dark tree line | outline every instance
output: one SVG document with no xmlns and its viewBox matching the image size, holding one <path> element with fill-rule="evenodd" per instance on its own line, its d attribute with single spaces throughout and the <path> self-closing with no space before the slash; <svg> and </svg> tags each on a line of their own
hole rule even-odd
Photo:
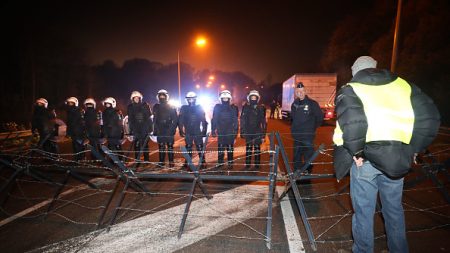
<svg viewBox="0 0 450 253">
<path fill-rule="evenodd" d="M 161 89 L 167 89 L 173 98 L 178 98 L 178 67 L 176 63 L 166 65 L 145 59 L 133 59 L 125 61 L 122 67 L 117 66 L 113 61 L 109 60 L 100 65 L 92 66 L 85 64 L 74 64 L 69 56 L 66 61 L 62 60 L 55 62 L 42 62 L 35 58 L 33 63 L 24 63 L 15 65 L 10 75 L 1 77 L 1 82 L 3 87 L 2 92 L 1 106 L 3 111 L 2 123 L 13 121 L 27 125 L 32 112 L 32 106 L 35 99 L 44 96 L 49 102 L 49 106 L 57 110 L 63 119 L 65 113 L 61 113 L 64 107 L 64 100 L 71 95 L 79 99 L 80 104 L 88 97 L 94 97 L 99 105 L 104 98 L 110 96 L 114 97 L 117 101 L 119 108 L 124 109 L 129 102 L 129 96 L 134 89 L 140 91 L 144 96 L 144 100 L 151 103 L 156 103 L 156 92 Z M 214 85 L 226 84 L 227 89 L 235 90 L 239 87 L 252 86 L 255 82 L 248 76 L 240 72 L 230 72 L 202 70 L 198 72 L 190 65 L 182 62 L 180 67 L 181 85 L 181 93 L 182 99 L 188 90 L 195 90 L 195 81 L 207 72 L 208 76 L 212 74 L 217 78 Z"/>
<path fill-rule="evenodd" d="M 52 36 L 51 32 L 47 32 L 40 36 L 35 36 L 25 32 L 6 42 L 2 48 L 6 55 L 1 60 L 1 69 L 0 82 L 2 91 L 0 102 L 2 113 L 0 123 L 15 121 L 28 126 L 34 100 L 42 96 L 49 101 L 49 107 L 56 109 L 57 112 L 63 119 L 65 115 L 62 111 L 64 107 L 64 101 L 67 97 L 74 96 L 78 98 L 81 104 L 86 97 L 94 97 L 99 105 L 104 98 L 110 96 L 116 98 L 119 108 L 124 109 L 129 102 L 129 96 L 133 90 L 137 90 L 144 94 L 144 100 L 152 103 L 156 102 L 156 94 L 159 89 L 167 89 L 173 98 L 178 98 L 178 65 L 174 63 L 166 65 L 159 62 L 143 59 L 132 59 L 125 61 L 121 67 L 111 60 L 107 60 L 101 64 L 93 66 L 89 64 L 84 50 L 80 49 L 58 36 Z M 203 79 L 212 74 L 216 76 L 216 86 L 219 82 L 227 85 L 227 89 L 234 89 L 239 86 L 253 85 L 255 83 L 252 78 L 241 72 L 231 72 L 203 70 L 197 71 L 187 63 L 181 62 L 180 66 L 181 88 L 182 98 L 188 90 L 194 89 L 196 80 Z"/>
<path fill-rule="evenodd" d="M 447 125 L 450 123 L 450 108 L 447 101 L 449 96 L 450 72 L 450 3 L 445 0 L 428 1 L 424 0 L 406 0 L 403 5 L 399 39 L 398 58 L 396 72 L 405 79 L 416 84 L 435 100 L 440 110 L 443 123 Z M 338 72 L 338 82 L 341 86 L 351 79 L 350 67 L 355 59 L 361 55 L 370 55 L 377 59 L 379 67 L 390 69 L 397 1 L 384 0 L 375 2 L 373 7 L 364 12 L 355 13 L 348 17 L 338 24 L 331 38 L 327 49 L 321 61 L 324 71 Z"/>
</svg>

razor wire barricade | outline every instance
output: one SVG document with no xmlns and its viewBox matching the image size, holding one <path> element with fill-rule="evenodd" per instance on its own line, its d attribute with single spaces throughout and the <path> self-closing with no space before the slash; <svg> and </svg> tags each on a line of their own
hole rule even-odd
<svg viewBox="0 0 450 253">
<path fill-rule="evenodd" d="M 306 199 L 323 198 L 349 194 L 342 191 L 325 196 L 313 197 L 306 197 L 301 195 L 299 189 L 303 186 L 297 184 L 298 181 L 334 177 L 333 174 L 302 174 L 309 164 L 313 164 L 319 154 L 328 155 L 324 146 L 320 145 L 315 151 L 312 157 L 301 169 L 294 171 L 289 160 L 283 140 L 290 137 L 277 132 L 269 134 L 270 146 L 263 152 L 269 155 L 269 162 L 265 165 L 270 170 L 264 175 L 245 175 L 256 171 L 238 171 L 222 170 L 220 174 L 211 174 L 215 166 L 200 167 L 202 157 L 198 157 L 197 163 L 189 156 L 189 152 L 182 146 L 180 151 L 175 151 L 186 159 L 188 166 L 188 171 L 180 172 L 167 168 L 159 168 L 148 171 L 136 169 L 139 164 L 145 164 L 149 163 L 141 160 L 139 155 L 137 159 L 128 158 L 135 163 L 126 163 L 127 156 L 123 153 L 113 152 L 104 146 L 100 147 L 102 152 L 98 152 L 96 148 L 89 146 L 90 151 L 96 160 L 75 162 L 69 159 L 65 159 L 63 154 L 57 155 L 35 149 L 14 153 L 0 157 L 0 162 L 6 167 L 13 170 L 12 176 L 7 179 L 0 192 L 2 194 L 20 177 L 26 175 L 31 177 L 35 180 L 48 184 L 56 189 L 49 203 L 45 213 L 40 216 L 44 218 L 55 210 L 54 206 L 57 201 L 63 201 L 59 197 L 71 177 L 95 191 L 100 191 L 108 196 L 104 204 L 95 208 L 101 211 L 97 222 L 85 224 L 96 225 L 97 230 L 105 226 L 107 231 L 114 225 L 121 210 L 131 210 L 143 213 L 151 213 L 153 209 L 149 210 L 135 209 L 122 206 L 126 194 L 129 193 L 128 188 L 151 198 L 157 195 L 159 189 L 150 189 L 145 186 L 144 181 L 164 179 L 169 180 L 181 180 L 190 182 L 190 187 L 187 194 L 181 196 L 186 199 L 184 211 L 179 214 L 181 219 L 178 231 L 178 238 L 182 237 L 185 225 L 189 222 L 188 218 L 192 201 L 199 198 L 195 192 L 197 186 L 201 191 L 200 197 L 204 197 L 208 200 L 215 196 L 208 191 L 205 181 L 224 181 L 243 182 L 262 181 L 268 183 L 267 212 L 265 233 L 259 233 L 269 249 L 272 243 L 272 211 L 275 198 L 274 191 L 278 181 L 285 181 L 286 190 L 277 199 L 289 198 L 288 191 L 292 192 L 312 249 L 317 250 L 317 241 L 334 226 L 351 215 L 351 210 L 343 215 L 334 215 L 338 220 L 315 237 L 310 222 L 325 217 L 308 217 L 303 201 Z M 95 177 L 106 177 L 115 179 L 112 191 L 105 191 L 98 189 L 96 185 L 87 180 L 84 176 Z M 47 174 L 56 171 L 65 173 L 62 181 L 56 181 Z M 35 159 L 46 159 L 55 163 L 50 165 L 36 164 Z M 205 144 L 199 156 L 203 156 L 208 153 L 217 154 L 217 150 L 207 150 Z M 284 171 L 278 171 L 280 154 L 283 161 L 286 173 L 280 176 Z M 99 171 L 81 171 L 81 167 L 86 167 L 99 169 Z M 439 172 L 446 173 L 446 168 L 441 163 Z M 108 210 L 113 214 L 104 222 Z M 434 163 L 422 165 L 437 168 Z M 119 195 L 114 205 L 113 200 L 115 195 Z M 234 161 L 240 161 L 243 157 L 238 157 Z M 134 152 L 142 153 L 142 149 Z M 4 206 L 3 200 L 0 206 Z"/>
<path fill-rule="evenodd" d="M 418 175 L 414 178 L 406 182 L 404 188 L 408 189 L 413 187 L 420 183 L 424 182 L 428 179 L 431 180 L 432 184 L 440 191 L 446 201 L 450 204 L 450 195 L 446 187 L 445 188 L 445 183 L 438 179 L 438 175 L 442 173 L 445 177 L 448 183 L 450 183 L 450 173 L 448 172 L 448 168 L 450 165 L 450 158 L 448 158 L 442 163 L 438 161 L 434 154 L 427 150 L 423 156 L 416 158 L 416 161 L 423 165 L 416 169 L 418 171 Z"/>
<path fill-rule="evenodd" d="M 114 221 L 123 200 L 124 195 L 130 178 L 134 183 L 139 182 L 143 179 L 164 179 L 187 180 L 192 180 L 191 186 L 186 203 L 178 233 L 178 239 L 182 236 L 189 212 L 190 207 L 194 196 L 196 187 L 199 187 L 206 199 L 211 199 L 212 197 L 208 192 L 204 184 L 203 180 L 214 181 L 264 181 L 269 182 L 268 212 L 265 241 L 269 249 L 271 245 L 272 212 L 274 192 L 278 168 L 278 146 L 274 145 L 274 139 L 272 134 L 270 138 L 271 141 L 269 153 L 270 154 L 269 171 L 268 176 L 246 175 L 214 175 L 202 174 L 199 169 L 205 154 L 205 149 L 200 152 L 197 165 L 196 166 L 185 147 L 181 147 L 181 152 L 187 162 L 190 173 L 135 173 L 124 165 L 116 156 L 105 147 L 102 147 L 106 155 L 109 156 L 120 169 L 120 173 L 124 176 L 118 177 L 117 182 L 126 177 L 125 186 L 120 195 L 120 197 L 114 209 L 114 213 L 109 223 L 108 227 L 114 224 Z M 109 168 L 114 165 L 106 163 L 105 159 L 104 161 Z M 113 191 L 108 201 L 110 201 L 115 192 Z M 109 206 L 108 202 L 105 207 Z M 91 149 L 93 153 L 96 151 Z M 100 219 L 99 225 L 102 223 Z M 117 190 L 117 183 L 115 188 Z"/>
<path fill-rule="evenodd" d="M 202 180 L 215 181 L 243 181 L 241 182 L 261 181 L 268 182 L 269 188 L 268 200 L 266 234 L 264 239 L 268 248 L 271 248 L 272 212 L 275 186 L 278 178 L 278 160 L 281 145 L 282 154 L 288 172 L 290 187 L 294 188 L 295 197 L 313 249 L 316 249 L 311 228 L 307 219 L 305 207 L 299 194 L 296 182 L 301 176 L 300 174 L 293 174 L 290 168 L 287 156 L 279 134 L 270 133 L 270 147 L 266 152 L 270 154 L 269 159 L 269 170 L 267 176 L 255 175 L 228 175 L 209 175 L 205 173 L 211 168 L 200 171 L 202 157 L 199 157 L 197 166 L 193 161 L 185 147 L 181 147 L 181 153 L 187 162 L 190 173 L 138 173 L 135 169 L 140 162 L 140 157 L 142 150 L 142 146 L 138 153 L 138 157 L 132 166 L 128 166 L 119 158 L 120 154 L 114 153 L 105 146 L 101 146 L 104 155 L 97 151 L 95 147 L 89 146 L 90 151 L 97 161 L 101 161 L 110 176 L 116 176 L 115 185 L 103 207 L 97 223 L 97 228 L 101 228 L 106 212 L 110 207 L 114 196 L 117 194 L 121 182 L 125 185 L 120 192 L 117 202 L 113 208 L 113 213 L 107 225 L 107 231 L 114 224 L 128 188 L 131 188 L 137 192 L 144 192 L 151 196 L 151 192 L 145 187 L 141 180 L 160 179 L 192 180 L 192 183 L 179 229 L 178 238 L 182 236 L 189 212 L 189 209 L 195 193 L 196 186 L 199 186 L 204 196 L 209 200 L 212 196 L 208 192 Z M 74 178 L 81 183 L 85 184 L 93 189 L 98 189 L 95 185 L 91 183 L 79 174 L 77 169 L 70 166 L 64 168 L 65 174 L 62 181 L 58 183 L 43 176 L 37 176 L 43 174 L 26 161 L 24 167 L 2 159 L 0 162 L 15 170 L 12 176 L 8 179 L 1 192 L 6 189 L 19 177 L 23 174 L 29 175 L 39 181 L 43 181 L 52 184 L 56 189 L 45 213 L 44 219 L 51 212 L 54 205 L 70 178 Z M 32 150 L 29 154 L 40 153 L 48 158 L 53 155 L 40 150 Z M 305 166 L 309 165 L 317 156 L 319 151 L 316 151 L 313 158 L 310 159 Z M 206 145 L 203 145 L 204 149 L 200 152 L 200 156 L 204 156 L 206 152 Z M 100 174 L 90 173 L 90 176 L 104 176 L 104 173 Z M 55 161 L 63 161 L 63 158 L 59 157 Z M 275 144 L 275 136 L 278 143 L 278 145 Z M 238 157 L 236 160 L 243 159 Z M 310 175 L 309 178 L 315 178 Z"/>
</svg>

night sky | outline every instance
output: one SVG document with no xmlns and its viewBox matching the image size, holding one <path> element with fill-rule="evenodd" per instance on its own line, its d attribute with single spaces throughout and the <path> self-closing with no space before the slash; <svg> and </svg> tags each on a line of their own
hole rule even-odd
<svg viewBox="0 0 450 253">
<path fill-rule="evenodd" d="M 249 75 L 256 81 L 264 80 L 271 73 L 272 82 L 280 82 L 297 72 L 313 72 L 320 71 L 320 59 L 337 23 L 345 17 L 353 13 L 366 10 L 372 5 L 370 1 L 331 1 L 318 0 L 314 1 L 123 1 L 119 3 L 107 1 L 96 1 L 92 3 L 88 1 L 40 1 L 31 5 L 16 1 L 4 4 L 3 11 L 3 22 L 12 22 L 32 27 L 41 36 L 65 36 L 76 46 L 86 50 L 88 62 L 92 64 L 100 64 L 107 59 L 112 59 L 120 66 L 124 60 L 135 58 L 144 58 L 166 64 L 176 62 L 178 50 L 182 61 L 187 63 L 198 69 L 206 68 L 227 71 L 241 71 Z M 209 41 L 207 48 L 201 49 L 195 48 L 194 41 L 197 35 L 204 35 Z"/>
</svg>

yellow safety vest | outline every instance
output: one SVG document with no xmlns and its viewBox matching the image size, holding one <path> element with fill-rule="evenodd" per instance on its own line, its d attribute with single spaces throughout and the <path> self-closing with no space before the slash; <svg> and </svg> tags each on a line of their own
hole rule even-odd
<svg viewBox="0 0 450 253">
<path fill-rule="evenodd" d="M 370 85 L 359 83 L 348 83 L 362 102 L 364 110 L 368 123 L 368 127 L 366 135 L 366 142 L 377 141 L 399 141 L 409 145 L 412 136 L 414 121 L 414 113 L 411 102 L 411 87 L 404 79 L 398 78 L 392 82 L 384 85 Z M 337 122 L 333 140 L 336 145 L 343 145 L 342 134 L 342 130 Z"/>
</svg>

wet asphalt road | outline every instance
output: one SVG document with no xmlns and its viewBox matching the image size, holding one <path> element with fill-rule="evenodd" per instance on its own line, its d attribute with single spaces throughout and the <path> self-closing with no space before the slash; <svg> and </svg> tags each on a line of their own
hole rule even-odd
<svg viewBox="0 0 450 253">
<path fill-rule="evenodd" d="M 95 231 L 102 208 L 106 203 L 115 183 L 114 176 L 88 177 L 101 189 L 74 188 L 83 184 L 71 177 L 66 187 L 61 191 L 66 193 L 55 205 L 52 212 L 46 215 L 48 204 L 34 210 L 20 218 L 12 219 L 13 215 L 48 200 L 55 193 L 56 187 L 46 183 L 38 182 L 32 178 L 23 175 L 13 185 L 8 194 L 2 193 L 0 197 L 3 202 L 0 218 L 0 252 L 24 252 L 28 251 L 41 252 L 49 249 L 48 245 L 60 242 Z M 316 179 L 298 183 L 317 246 L 318 252 L 351 252 L 351 208 L 347 178 L 338 183 L 335 179 Z M 405 180 L 407 186 L 403 195 L 410 252 L 450 252 L 450 205 L 445 200 L 442 194 L 428 177 L 414 185 L 414 180 L 422 175 L 415 170 Z M 270 251 L 266 246 L 265 238 L 267 209 L 265 209 L 255 216 L 177 250 L 179 252 L 289 252 L 289 244 L 278 198 L 276 196 L 273 207 L 272 242 Z M 160 212 L 186 203 L 187 196 L 192 182 L 184 180 L 145 180 L 144 185 L 154 194 L 150 196 L 129 189 L 121 206 L 127 208 L 119 212 L 115 224 L 123 224 L 131 220 Z M 326 144 L 325 154 L 320 154 L 315 161 L 314 174 L 326 174 L 333 173 L 331 143 L 333 124 L 329 124 L 318 129 L 315 145 Z M 292 156 L 292 143 L 287 122 L 279 120 L 269 120 L 269 131 L 280 131 L 288 156 Z M 215 181 L 205 181 L 206 188 L 212 194 L 222 193 L 242 186 L 248 183 Z M 450 143 L 448 135 L 440 135 L 430 150 L 436 153 L 439 162 L 449 158 L 448 148 Z M 381 252 L 387 249 L 381 214 L 375 216 L 375 252 Z M 306 252 L 313 252 L 291 191 L 288 196 L 291 203 L 302 240 Z M 202 173 L 219 174 L 244 174 L 243 161 L 238 159 L 232 171 L 209 169 Z M 215 165 L 215 154 L 216 141 L 211 139 L 207 150 L 213 151 L 207 155 L 208 169 Z M 64 169 L 59 173 L 45 172 L 55 182 L 62 182 L 64 178 Z M 0 171 L 1 181 L 0 186 L 4 186 L 6 180 L 11 174 L 11 170 L 3 167 Z M 42 171 L 55 167 L 55 162 L 36 161 Z M 444 184 L 443 189 L 449 191 L 449 180 L 442 172 L 437 172 L 438 177 Z M 100 228 L 105 228 L 113 214 L 113 208 L 109 208 Z M 165 172 L 186 171 L 179 168 L 183 161 L 177 153 L 177 168 L 173 169 L 166 168 Z M 280 161 L 280 180 L 277 188 L 283 189 L 284 164 Z M 157 171 L 153 165 L 138 169 L 142 173 L 153 173 Z M 260 170 L 259 175 L 266 175 L 269 168 L 266 164 Z M 63 152 L 70 152 L 70 145 L 66 143 L 61 145 Z M 189 215 L 185 231 L 187 236 L 191 230 Z M 93 171 L 104 171 L 100 168 L 78 168 Z M 263 154 L 263 162 L 268 163 L 269 154 Z M 263 182 L 252 182 L 254 186 L 268 185 Z M 149 160 L 154 161 L 158 160 L 156 151 Z M 238 139 L 236 147 L 244 145 L 243 140 Z M 112 203 L 116 203 L 120 194 L 115 194 Z M 61 251 L 73 251 L 68 245 L 67 248 L 60 248 Z M 198 187 L 195 193 L 201 199 L 201 192 Z M 151 152 L 157 149 L 153 142 L 150 147 Z M 258 173 L 253 171 L 244 173 L 252 176 Z M 145 244 L 148 239 L 144 237 L 140 243 Z M 244 209 L 253 207 L 250 205 L 239 207 Z M 243 156 L 238 150 L 236 155 Z M 149 247 L 146 251 L 153 251 Z M 78 245 L 78 249 L 84 248 Z"/>
</svg>

